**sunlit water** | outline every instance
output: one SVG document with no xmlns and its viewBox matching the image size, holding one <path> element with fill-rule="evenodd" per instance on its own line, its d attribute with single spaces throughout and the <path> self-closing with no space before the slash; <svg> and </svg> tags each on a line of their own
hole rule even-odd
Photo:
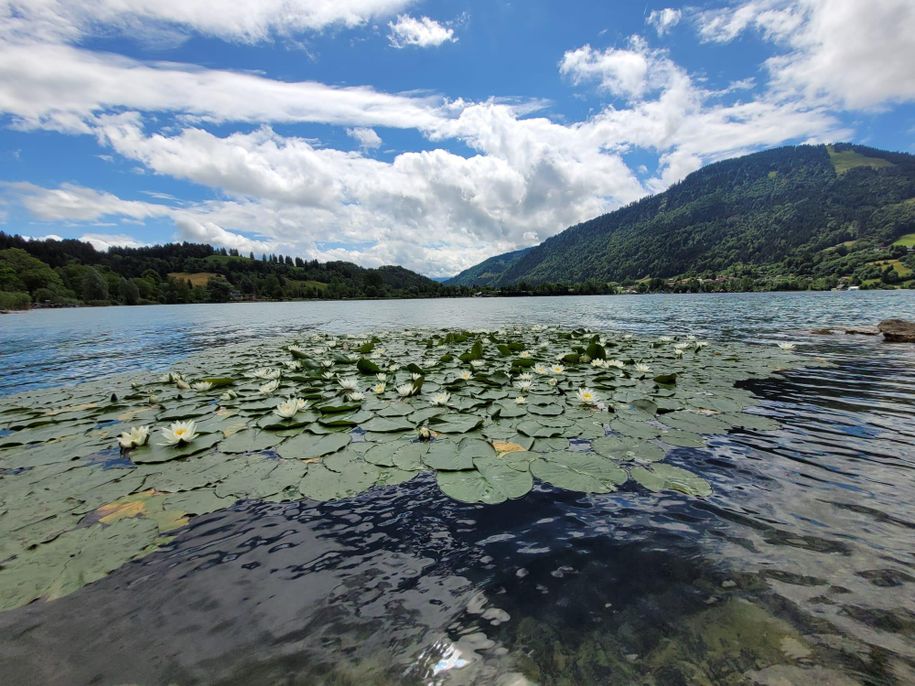
<svg viewBox="0 0 915 686">
<path fill-rule="evenodd" d="M 915 319 L 915 293 L 857 293 L 448 300 L 152 307 L 40 312 L 0 317 L 1 391 L 80 380 L 96 374 L 166 366 L 192 351 L 262 336 L 291 334 L 311 327 L 339 331 L 426 326 L 492 327 L 515 322 L 547 322 L 649 333 L 688 331 L 709 339 L 794 340 L 803 354 L 830 359 L 834 366 L 798 370 L 751 385 L 764 412 L 783 423 L 776 433 L 737 432 L 713 439 L 705 450 L 679 449 L 668 461 L 701 472 L 715 486 L 712 498 L 649 495 L 632 486 L 610 495 L 587 496 L 541 486 L 523 499 L 498 506 L 467 506 L 442 496 L 429 476 L 334 503 L 266 504 L 252 501 L 196 519 L 167 547 L 61 600 L 0 613 L 0 683 L 460 684 L 739 684 L 915 684 L 915 346 L 885 344 L 873 336 L 811 336 L 811 327 L 873 324 L 889 315 Z"/>
</svg>

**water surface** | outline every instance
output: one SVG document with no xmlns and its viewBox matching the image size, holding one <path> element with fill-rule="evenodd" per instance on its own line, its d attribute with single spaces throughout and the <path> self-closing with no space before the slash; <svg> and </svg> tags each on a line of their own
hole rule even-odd
<svg viewBox="0 0 915 686">
<path fill-rule="evenodd" d="M 631 485 L 614 494 L 587 496 L 540 486 L 523 499 L 497 506 L 466 506 L 443 497 L 429 476 L 334 503 L 267 504 L 251 501 L 193 520 L 169 546 L 61 600 L 0 614 L 0 670 L 5 683 L 300 684 L 693 684 L 742 683 L 915 684 L 915 346 L 884 344 L 872 336 L 810 336 L 809 327 L 871 324 L 890 315 L 915 319 L 915 293 L 854 293 L 498 299 L 111 308 L 31 313 L 0 318 L 4 390 L 76 380 L 98 373 L 162 366 L 201 348 L 314 327 L 336 331 L 425 326 L 491 327 L 513 322 L 550 322 L 647 333 L 688 332 L 714 339 L 797 340 L 800 353 L 832 361 L 832 366 L 796 370 L 751 385 L 763 412 L 783 423 L 777 432 L 742 431 L 713 439 L 704 450 L 679 449 L 667 461 L 699 472 L 714 485 L 714 496 L 704 500 L 648 494 Z"/>
</svg>

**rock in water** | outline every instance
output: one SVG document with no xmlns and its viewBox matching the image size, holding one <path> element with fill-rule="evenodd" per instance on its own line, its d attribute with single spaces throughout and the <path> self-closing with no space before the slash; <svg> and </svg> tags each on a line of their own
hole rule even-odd
<svg viewBox="0 0 915 686">
<path fill-rule="evenodd" d="M 878 329 L 883 335 L 885 342 L 904 342 L 915 343 L 915 322 L 898 319 L 890 319 L 879 322 Z"/>
</svg>

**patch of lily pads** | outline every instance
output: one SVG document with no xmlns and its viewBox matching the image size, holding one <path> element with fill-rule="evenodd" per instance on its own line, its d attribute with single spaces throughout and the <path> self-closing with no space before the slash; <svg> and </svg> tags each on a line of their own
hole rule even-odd
<svg viewBox="0 0 915 686">
<path fill-rule="evenodd" d="M 243 498 L 274 501 L 329 500 L 353 496 L 373 487 L 401 484 L 421 472 L 433 472 L 442 493 L 461 502 L 494 504 L 525 496 L 538 480 L 563 489 L 591 493 L 609 493 L 630 482 L 651 492 L 671 491 L 695 497 L 709 497 L 712 487 L 698 474 L 663 462 L 676 447 L 703 447 L 708 436 L 736 429 L 769 430 L 777 427 L 772 420 L 749 411 L 754 397 L 735 383 L 798 365 L 800 359 L 786 348 L 703 342 L 691 337 L 646 338 L 535 326 L 494 331 L 406 331 L 359 337 L 312 333 L 294 340 L 226 348 L 188 361 L 163 376 L 146 374 L 0 398 L 0 610 L 64 595 L 165 543 L 191 517 L 222 509 Z"/>
</svg>

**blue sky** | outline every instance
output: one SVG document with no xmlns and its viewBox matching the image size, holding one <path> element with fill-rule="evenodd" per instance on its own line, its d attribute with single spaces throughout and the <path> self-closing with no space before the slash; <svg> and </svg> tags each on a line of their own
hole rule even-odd
<svg viewBox="0 0 915 686">
<path fill-rule="evenodd" d="M 451 275 L 494 254 L 537 243 L 568 226 L 667 187 L 703 164 L 763 148 L 792 143 L 846 140 L 915 153 L 915 4 L 908 0 L 746 0 L 693 3 L 605 1 L 260 0 L 256 3 L 180 0 L 0 0 L 0 228 L 25 235 L 86 238 L 99 246 L 189 240 L 252 251 L 352 261 L 365 265 L 400 264 L 432 276 Z"/>
</svg>

